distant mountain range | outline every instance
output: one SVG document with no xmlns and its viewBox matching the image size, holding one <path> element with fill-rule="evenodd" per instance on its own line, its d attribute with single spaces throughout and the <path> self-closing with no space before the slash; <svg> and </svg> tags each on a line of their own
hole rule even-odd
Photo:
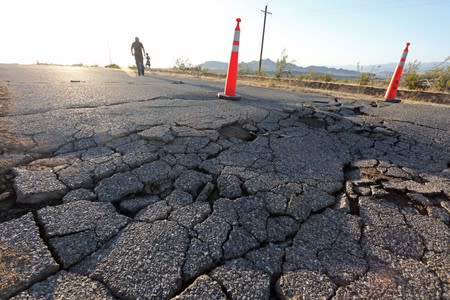
<svg viewBox="0 0 450 300">
<path fill-rule="evenodd" d="M 286 70 L 290 72 L 294 77 L 299 74 L 312 72 L 318 74 L 330 74 L 336 77 L 349 78 L 353 78 L 361 76 L 359 71 L 358 73 L 356 64 L 354 65 L 348 65 L 336 67 L 318 66 L 301 67 L 291 63 L 287 63 L 286 66 Z M 397 63 L 386 63 L 388 64 L 370 65 L 360 65 L 360 72 L 367 72 L 375 74 L 379 78 L 387 78 L 391 76 L 397 65 Z M 203 68 L 215 72 L 224 73 L 227 71 L 228 63 L 217 61 L 208 61 L 200 65 Z M 270 59 L 264 59 L 262 62 L 262 67 L 266 74 L 272 74 L 276 72 L 277 66 L 276 62 L 275 62 Z M 435 62 L 421 63 L 419 67 L 419 72 L 424 72 L 429 70 L 438 65 L 446 67 L 450 65 L 449 60 L 443 64 L 440 62 Z M 259 65 L 259 61 L 252 61 L 250 62 L 242 62 L 239 64 L 241 68 L 244 68 L 253 73 L 257 72 Z"/>
<path fill-rule="evenodd" d="M 396 68 L 398 63 L 386 63 L 388 64 L 368 65 L 360 65 L 360 72 L 367 72 L 376 74 L 380 78 L 390 77 Z M 420 63 L 419 68 L 420 73 L 428 71 L 436 67 L 437 66 L 442 67 L 446 67 L 450 66 L 450 60 L 445 62 L 430 62 Z M 357 70 L 356 64 L 354 65 L 349 65 L 339 66 L 339 68 L 355 71 Z M 408 61 L 406 65 L 408 65 Z"/>
<path fill-rule="evenodd" d="M 351 70 L 346 70 L 342 68 L 333 68 L 322 66 L 315 66 L 301 67 L 291 63 L 287 63 L 285 70 L 290 72 L 294 76 L 304 73 L 308 73 L 312 72 L 318 74 L 330 74 L 337 77 L 345 77 L 350 78 L 359 77 L 359 72 Z M 217 61 L 208 61 L 200 65 L 204 69 L 206 69 L 215 72 L 226 72 L 227 70 L 228 64 L 223 62 Z M 276 72 L 277 68 L 277 63 L 269 59 L 263 59 L 262 62 L 262 68 L 266 74 L 272 74 Z M 259 61 L 252 61 L 247 63 L 243 62 L 239 63 L 240 68 L 244 68 L 250 72 L 254 73 L 258 71 L 259 65 Z"/>
<path fill-rule="evenodd" d="M 368 65 L 361 65 L 360 67 L 363 73 L 364 72 L 370 72 L 374 73 L 381 72 L 392 72 L 396 69 L 397 63 L 386 63 L 388 64 Z M 432 62 L 420 63 L 419 68 L 419 72 L 425 72 L 437 66 L 444 67 L 446 67 L 450 65 L 450 61 L 445 61 L 447 62 Z M 355 65 L 349 65 L 339 66 L 339 68 L 356 71 L 357 69 L 356 63 Z M 408 60 L 407 63 L 408 65 Z"/>
</svg>

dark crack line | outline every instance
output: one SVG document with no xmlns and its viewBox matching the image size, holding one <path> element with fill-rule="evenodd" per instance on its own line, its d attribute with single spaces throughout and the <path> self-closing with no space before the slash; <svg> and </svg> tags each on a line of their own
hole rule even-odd
<svg viewBox="0 0 450 300">
<path fill-rule="evenodd" d="M 421 244 L 422 245 L 424 250 L 421 256 L 418 260 L 422 262 L 425 255 L 427 251 L 430 251 L 427 247 L 424 237 L 418 232 L 416 230 L 408 221 L 404 212 L 399 208 L 398 207 L 399 212 L 402 216 L 404 221 L 405 226 L 414 232 L 417 237 L 419 237 Z"/>
<path fill-rule="evenodd" d="M 83 233 L 87 232 L 94 231 L 94 228 L 88 228 L 90 229 L 85 229 L 68 233 L 64 234 L 58 235 L 49 236 L 48 239 L 58 238 L 62 238 L 76 234 Z"/>
<path fill-rule="evenodd" d="M 33 214 L 33 218 L 39 230 L 39 234 L 41 239 L 46 245 L 54 260 L 58 263 L 59 267 L 59 268 L 57 272 L 61 269 L 63 264 L 60 260 L 57 253 L 56 249 L 54 249 L 51 245 L 49 241 L 49 237 L 48 239 L 45 232 L 45 226 L 40 221 L 36 211 L 33 211 L 32 214 Z"/>
<path fill-rule="evenodd" d="M 445 132 L 448 132 L 449 130 L 426 125 L 424 124 L 420 124 L 410 121 L 394 119 L 388 120 L 390 119 L 383 119 L 392 122 L 405 123 L 419 127 L 422 127 L 430 129 L 437 130 Z"/>
<path fill-rule="evenodd" d="M 28 116 L 39 115 L 61 111 L 69 110 L 90 109 L 97 109 L 111 107 L 137 103 L 143 103 L 151 101 L 160 100 L 173 100 L 175 99 L 170 97 L 164 96 L 157 96 L 152 98 L 147 99 L 133 100 L 118 102 L 113 103 L 109 104 L 97 105 L 72 106 L 71 107 L 59 108 L 51 110 L 46 110 L 35 112 L 26 113 L 18 114 L 9 114 L 8 117 L 19 117 Z M 171 108 L 176 106 L 155 106 L 155 108 Z M 184 105 L 179 107 L 185 107 Z"/>
<path fill-rule="evenodd" d="M 379 115 L 370 115 L 370 117 L 371 117 L 382 122 L 393 122 L 404 123 L 415 126 L 420 127 L 437 130 L 445 132 L 449 131 L 448 130 L 427 125 L 423 124 L 416 123 L 412 121 L 403 120 L 395 119 L 391 119 L 385 118 Z"/>
<path fill-rule="evenodd" d="M 56 254 L 56 252 L 50 245 L 47 240 L 45 236 L 45 231 L 42 224 L 40 223 L 36 214 L 36 212 L 33 212 L 33 218 L 38 228 L 40 238 L 42 241 L 46 246 L 55 262 L 59 265 L 59 268 L 55 271 L 49 274 L 48 275 L 45 279 L 35 279 L 31 280 L 28 286 L 19 290 L 15 293 L 11 295 L 11 299 L 12 298 L 23 292 L 27 290 L 35 284 L 39 282 L 43 281 L 56 274 L 61 270 L 62 263 L 59 260 Z"/>
<path fill-rule="evenodd" d="M 445 290 L 444 286 L 444 282 L 441 278 L 436 272 L 436 271 L 429 268 L 427 268 L 427 271 L 434 275 L 437 279 L 439 284 L 440 290 L 440 294 L 439 298 L 443 298 L 442 296 Z M 425 266 L 427 265 L 425 264 L 424 264 Z"/>
<path fill-rule="evenodd" d="M 115 293 L 114 289 L 111 288 L 107 283 L 97 276 L 94 278 L 93 279 L 90 275 L 90 279 L 100 283 L 107 289 L 115 299 L 126 299 L 126 298 L 121 296 L 116 293 Z"/>
</svg>

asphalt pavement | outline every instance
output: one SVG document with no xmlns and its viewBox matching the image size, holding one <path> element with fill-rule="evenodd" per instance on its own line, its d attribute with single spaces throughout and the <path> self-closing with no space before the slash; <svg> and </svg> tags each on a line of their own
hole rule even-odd
<svg viewBox="0 0 450 300">
<path fill-rule="evenodd" d="M 343 99 L 326 95 L 238 85 L 241 101 L 218 100 L 217 93 L 223 90 L 224 83 L 192 77 L 177 77 L 149 72 L 142 78 L 125 71 L 83 67 L 0 65 L 0 299 L 413 299 L 450 299 L 450 106 L 407 103 L 395 104 L 364 99 Z"/>
</svg>

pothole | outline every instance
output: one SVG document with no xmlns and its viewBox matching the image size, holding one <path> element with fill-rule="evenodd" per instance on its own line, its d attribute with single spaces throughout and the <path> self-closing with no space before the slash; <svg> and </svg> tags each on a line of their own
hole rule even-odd
<svg viewBox="0 0 450 300">
<path fill-rule="evenodd" d="M 239 139 L 243 141 L 253 141 L 257 136 L 257 135 L 244 129 L 240 124 L 236 123 L 231 124 L 223 127 L 218 130 L 219 134 L 226 138 L 235 138 Z"/>
<path fill-rule="evenodd" d="M 214 188 L 208 197 L 208 199 L 207 199 L 211 207 L 212 208 L 215 201 L 219 199 L 220 199 L 219 191 L 216 184 L 215 186 L 214 184 Z"/>
<path fill-rule="evenodd" d="M 361 111 L 361 107 L 355 107 L 353 110 L 356 116 L 357 115 L 367 115 L 366 113 Z"/>
<path fill-rule="evenodd" d="M 349 200 L 349 206 L 350 214 L 354 215 L 359 216 L 360 214 L 359 200 L 358 199 L 354 199 L 348 198 Z"/>
<path fill-rule="evenodd" d="M 326 128 L 327 124 L 325 120 L 320 119 L 316 118 L 299 118 L 297 121 L 311 128 Z"/>
<path fill-rule="evenodd" d="M 117 202 L 112 202 L 112 204 L 114 207 L 117 213 L 124 215 L 131 218 L 134 218 L 137 213 L 138 212 L 132 212 L 122 208 L 120 204 L 122 202 L 120 201 L 115 201 Z"/>
</svg>

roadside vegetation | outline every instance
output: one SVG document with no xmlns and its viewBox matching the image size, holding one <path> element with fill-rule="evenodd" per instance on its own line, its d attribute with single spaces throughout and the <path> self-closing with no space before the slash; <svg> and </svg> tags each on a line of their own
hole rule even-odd
<svg viewBox="0 0 450 300">
<path fill-rule="evenodd" d="M 107 64 L 109 65 L 105 65 L 105 68 L 117 69 L 121 69 L 119 65 L 115 64 Z"/>
<path fill-rule="evenodd" d="M 426 89 L 441 91 L 446 92 L 450 92 L 450 65 L 442 66 L 448 61 L 450 61 L 450 56 L 439 65 L 428 71 L 424 73 L 419 73 L 420 62 L 416 60 L 408 64 L 408 65 L 405 71 L 403 80 L 405 85 L 409 89 L 421 89 L 428 90 Z"/>
<path fill-rule="evenodd" d="M 200 74 L 204 71 L 208 71 L 203 69 L 200 65 L 194 65 L 186 58 L 177 58 L 172 69 L 175 72 Z"/>
<path fill-rule="evenodd" d="M 244 63 L 240 63 L 238 67 L 239 75 L 244 75 L 249 80 L 253 75 L 255 80 L 273 80 L 271 86 L 275 86 L 277 81 L 285 79 L 304 81 L 315 81 L 356 85 L 383 88 L 387 88 L 390 82 L 391 78 L 379 79 L 373 71 L 364 72 L 361 67 L 357 63 L 357 69 L 360 74 L 357 78 L 346 79 L 337 77 L 332 74 L 321 74 L 310 72 L 293 75 L 289 66 L 295 61 L 288 62 L 288 55 L 286 49 L 284 49 L 276 62 L 277 66 L 275 72 L 269 73 L 263 68 L 260 73 L 251 70 L 248 65 Z M 434 92 L 450 92 L 450 66 L 446 65 L 450 58 L 450 56 L 440 64 L 427 72 L 419 72 L 420 62 L 414 61 L 408 63 L 403 73 L 400 88 L 411 90 L 418 90 Z M 170 70 L 171 72 L 190 74 L 200 76 L 205 76 L 218 74 L 203 68 L 199 65 L 194 65 L 186 58 L 177 58 L 174 65 Z"/>
<path fill-rule="evenodd" d="M 282 78 L 284 76 L 290 77 L 291 76 L 291 72 L 290 71 L 287 67 L 287 61 L 288 57 L 286 49 L 283 49 L 280 57 L 276 62 L 276 70 L 274 74 L 274 77 L 278 79 Z"/>
</svg>

